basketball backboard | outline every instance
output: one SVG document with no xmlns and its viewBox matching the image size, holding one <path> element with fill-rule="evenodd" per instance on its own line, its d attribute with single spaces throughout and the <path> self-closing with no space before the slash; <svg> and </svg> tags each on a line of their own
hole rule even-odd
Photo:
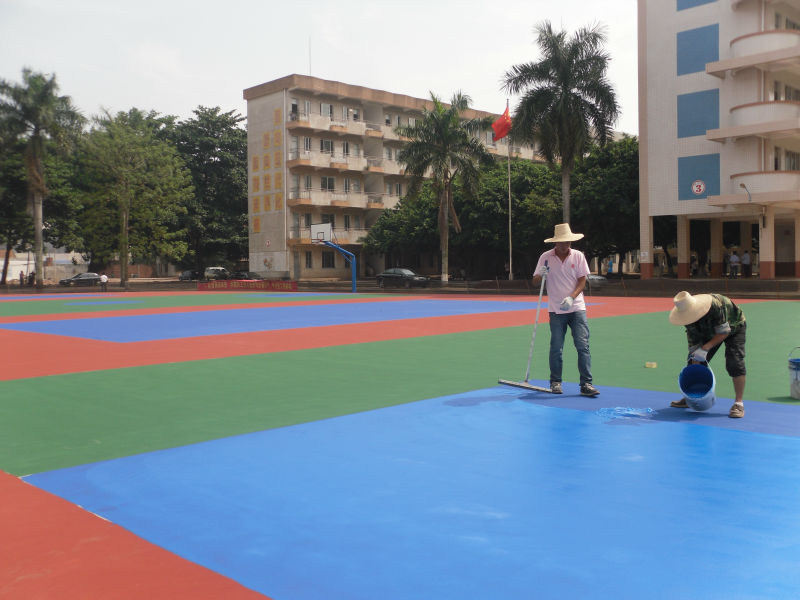
<svg viewBox="0 0 800 600">
<path fill-rule="evenodd" d="M 311 224 L 311 239 L 313 243 L 321 243 L 327 241 L 332 241 L 332 224 L 330 223 Z"/>
</svg>

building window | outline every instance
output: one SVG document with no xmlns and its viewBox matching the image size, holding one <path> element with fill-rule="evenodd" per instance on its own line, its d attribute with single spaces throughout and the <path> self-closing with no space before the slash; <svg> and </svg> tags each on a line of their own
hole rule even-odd
<svg viewBox="0 0 800 600">
<path fill-rule="evenodd" d="M 788 171 L 800 171 L 800 153 L 792 151 L 787 150 L 785 153 L 785 169 Z"/>
<path fill-rule="evenodd" d="M 320 139 L 320 152 L 325 153 L 332 154 L 334 146 L 332 140 L 328 139 Z"/>
<path fill-rule="evenodd" d="M 320 103 L 320 113 L 321 115 L 329 118 L 333 118 L 333 105 L 328 103 Z"/>
<path fill-rule="evenodd" d="M 776 12 L 775 15 L 775 29 L 781 29 L 782 27 L 782 18 L 781 14 Z"/>
<path fill-rule="evenodd" d="M 312 176 L 310 175 L 305 175 L 304 178 L 304 185 L 306 190 L 311 190 L 312 188 Z"/>
<path fill-rule="evenodd" d="M 349 180 L 350 189 L 352 192 L 359 193 L 361 192 L 361 184 L 359 179 L 354 178 Z"/>
<path fill-rule="evenodd" d="M 329 223 L 331 224 L 331 228 L 334 229 L 335 227 L 335 215 L 330 213 L 323 213 L 321 216 L 322 221 L 323 225 L 325 223 Z"/>
<path fill-rule="evenodd" d="M 354 109 L 351 109 L 351 117 L 353 121 L 359 121 L 361 117 L 360 116 L 360 109 L 356 108 L 352 108 Z"/>
<path fill-rule="evenodd" d="M 402 184 L 400 183 L 396 183 L 395 186 L 395 195 L 397 196 L 401 196 L 402 194 Z"/>
<path fill-rule="evenodd" d="M 330 176 L 321 176 L 321 189 L 327 191 L 335 191 L 335 178 Z"/>
<path fill-rule="evenodd" d="M 305 266 L 308 270 L 309 269 L 313 268 L 312 256 L 312 252 L 310 251 L 306 251 L 305 254 Z"/>
<path fill-rule="evenodd" d="M 346 230 L 350 230 L 351 226 L 351 217 L 349 214 L 345 214 L 344 217 L 344 229 Z"/>
<path fill-rule="evenodd" d="M 354 218 L 354 225 L 355 229 L 361 229 L 360 215 L 355 215 Z"/>
<path fill-rule="evenodd" d="M 390 147 L 384 147 L 384 155 L 386 159 L 391 160 L 392 160 L 392 148 Z"/>
<path fill-rule="evenodd" d="M 385 113 L 385 125 L 390 126 L 391 126 L 392 120 L 392 115 L 387 113 L 386 115 Z"/>
<path fill-rule="evenodd" d="M 345 193 L 349 193 L 350 191 L 350 181 L 352 181 L 348 178 L 345 178 L 343 183 L 344 187 L 344 191 Z"/>
<path fill-rule="evenodd" d="M 776 146 L 774 149 L 774 170 L 778 171 L 781 170 L 781 162 L 782 152 L 781 148 Z"/>
<path fill-rule="evenodd" d="M 773 101 L 777 101 L 781 100 L 781 94 L 782 86 L 781 82 L 780 82 L 776 80 L 773 84 Z"/>
<path fill-rule="evenodd" d="M 257 156 L 253 156 L 252 159 L 252 170 L 254 171 L 258 171 L 259 169 L 259 157 Z"/>
<path fill-rule="evenodd" d="M 786 18 L 785 23 L 785 29 L 790 30 L 796 30 L 800 29 L 800 23 L 799 23 L 788 18 Z"/>
<path fill-rule="evenodd" d="M 784 89 L 784 100 L 796 101 L 800 101 L 800 89 L 792 87 L 793 86 L 786 85 Z"/>
<path fill-rule="evenodd" d="M 299 138 L 296 136 L 290 136 L 290 157 L 294 157 L 298 156 L 299 144 Z"/>
<path fill-rule="evenodd" d="M 271 168 L 271 158 L 270 154 L 264 154 L 262 158 L 262 161 L 264 170 L 267 170 Z"/>
<path fill-rule="evenodd" d="M 309 137 L 304 137 L 304 151 L 308 154 L 311 150 L 311 138 Z"/>
<path fill-rule="evenodd" d="M 271 188 L 271 177 L 269 174 L 265 174 L 263 180 L 264 186 L 264 190 L 270 190 Z"/>
<path fill-rule="evenodd" d="M 412 117 L 409 117 L 408 120 L 408 126 L 410 127 L 414 127 L 416 124 L 416 118 Z"/>
<path fill-rule="evenodd" d="M 335 268 L 335 256 L 334 252 L 323 251 L 322 254 L 322 268 Z"/>
<path fill-rule="evenodd" d="M 306 228 L 310 228 L 312 223 L 312 214 L 310 213 L 304 213 L 304 225 Z"/>
</svg>

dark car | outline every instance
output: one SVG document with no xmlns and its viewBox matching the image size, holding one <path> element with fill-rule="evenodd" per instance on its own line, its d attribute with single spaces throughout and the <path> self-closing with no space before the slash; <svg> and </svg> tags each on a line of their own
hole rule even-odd
<svg viewBox="0 0 800 600">
<path fill-rule="evenodd" d="M 404 268 L 391 268 L 376 276 L 376 280 L 379 287 L 384 287 L 395 286 L 408 288 L 413 287 L 426 287 L 428 284 L 428 278 L 424 276 L 419 275 L 410 269 Z"/>
<path fill-rule="evenodd" d="M 231 278 L 237 280 L 263 280 L 263 277 L 254 272 L 246 271 L 236 271 Z"/>
<path fill-rule="evenodd" d="M 178 276 L 179 281 L 190 281 L 197 280 L 201 279 L 202 275 L 201 271 L 193 270 L 184 270 Z"/>
<path fill-rule="evenodd" d="M 79 273 L 69 278 L 62 279 L 59 281 L 59 285 L 68 286 L 93 286 L 98 284 L 100 280 L 100 274 L 89 272 Z"/>
</svg>

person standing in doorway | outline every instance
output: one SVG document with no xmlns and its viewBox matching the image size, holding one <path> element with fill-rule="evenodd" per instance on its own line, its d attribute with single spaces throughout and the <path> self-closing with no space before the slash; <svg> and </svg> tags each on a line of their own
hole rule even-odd
<svg viewBox="0 0 800 600">
<path fill-rule="evenodd" d="M 750 278 L 752 275 L 752 261 L 751 256 L 748 250 L 745 250 L 741 258 L 742 273 L 745 278 Z"/>
<path fill-rule="evenodd" d="M 534 287 L 538 284 L 542 276 L 546 275 L 549 320 L 551 336 L 549 360 L 551 393 L 562 394 L 563 349 L 567 328 L 571 330 L 574 344 L 578 355 L 578 367 L 580 378 L 580 393 L 585 396 L 597 396 L 600 392 L 592 385 L 591 358 L 589 344 L 589 330 L 583 293 L 587 277 L 590 272 L 584 253 L 571 248 L 571 243 L 584 238 L 583 234 L 573 233 L 568 223 L 555 225 L 554 236 L 543 241 L 555 244 L 554 248 L 545 252 L 539 257 L 533 279 Z"/>
<path fill-rule="evenodd" d="M 740 258 L 737 252 L 733 250 L 730 260 L 730 278 L 738 278 L 740 262 Z"/>
</svg>

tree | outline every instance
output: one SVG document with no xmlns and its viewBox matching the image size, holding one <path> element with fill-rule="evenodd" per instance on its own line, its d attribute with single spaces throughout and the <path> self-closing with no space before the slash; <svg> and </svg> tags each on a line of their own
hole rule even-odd
<svg viewBox="0 0 800 600">
<path fill-rule="evenodd" d="M 3 131 L 3 137 L 24 139 L 26 143 L 24 153 L 28 184 L 28 193 L 33 205 L 36 287 L 43 287 L 43 201 L 48 192 L 45 179 L 44 160 L 46 153 L 46 140 L 53 139 L 59 149 L 65 149 L 81 130 L 85 120 L 73 106 L 69 96 L 58 96 L 58 87 L 55 77 L 33 72 L 29 69 L 22 69 L 23 85 L 18 85 L 0 79 L 0 125 Z"/>
<path fill-rule="evenodd" d="M 247 201 L 247 132 L 238 125 L 245 119 L 234 111 L 222 113 L 219 107 L 210 108 L 199 106 L 194 112 L 195 118 L 180 122 L 170 136 L 191 174 L 195 190 L 194 196 L 188 201 L 186 213 L 181 216 L 181 225 L 187 232 L 188 251 L 183 260 L 183 266 L 200 270 L 204 267 L 222 260 L 233 264 L 248 254 Z"/>
<path fill-rule="evenodd" d="M 479 164 L 490 164 L 492 157 L 476 137 L 479 132 L 487 130 L 491 125 L 491 119 L 466 119 L 462 114 L 469 109 L 470 98 L 459 92 L 453 96 L 449 106 L 444 105 L 435 94 L 431 93 L 432 110 L 423 110 L 422 118 L 413 125 L 397 127 L 397 134 L 411 139 L 399 153 L 398 160 L 406 166 L 406 171 L 411 177 L 408 195 L 414 198 L 419 192 L 423 181 L 429 176 L 435 196 L 439 199 L 438 222 L 441 256 L 441 281 L 446 283 L 449 279 L 449 232 L 451 219 L 456 232 L 461 232 L 461 226 L 453 204 L 453 185 L 458 177 L 466 194 L 477 194 L 479 178 Z"/>
<path fill-rule="evenodd" d="M 157 138 L 148 119 L 139 120 L 140 110 L 127 113 L 119 113 L 114 117 L 108 114 L 97 120 L 96 127 L 88 134 L 84 148 L 84 158 L 93 204 L 88 212 L 95 235 L 87 239 L 87 251 L 94 257 L 107 256 L 109 248 L 92 244 L 92 239 L 101 243 L 105 240 L 116 238 L 121 269 L 121 285 L 127 286 L 129 256 L 145 258 L 163 257 L 169 260 L 179 260 L 186 252 L 185 232 L 178 226 L 178 216 L 186 210 L 185 205 L 191 198 L 193 193 L 189 174 L 177 152 L 170 144 Z M 101 229 L 103 223 L 114 222 L 112 216 L 119 221 L 118 236 L 114 236 L 112 231 Z"/>
<path fill-rule="evenodd" d="M 561 162 L 563 217 L 565 223 L 570 221 L 570 177 L 576 158 L 584 154 L 593 139 L 602 145 L 611 139 L 612 133 L 611 127 L 618 117 L 619 110 L 614 91 L 606 76 L 609 56 L 602 48 L 606 38 L 603 28 L 597 25 L 579 30 L 569 39 L 566 31 L 555 32 L 548 20 L 535 27 L 542 57 L 539 61 L 515 65 L 504 76 L 504 88 L 513 94 L 524 93 L 513 115 L 511 135 L 513 139 L 533 144 L 538 141 L 541 152 L 550 165 Z"/>
<path fill-rule="evenodd" d="M 455 200 L 463 230 L 452 238 L 452 252 L 471 277 L 492 278 L 504 273 L 503 265 L 508 263 L 508 241 L 506 236 L 497 233 L 507 231 L 508 217 L 508 165 L 504 159 L 481 168 L 480 194 L 476 196 L 466 196 L 456 189 Z M 513 159 L 510 163 L 514 250 L 512 263 L 515 271 L 514 278 L 530 276 L 537 257 L 548 246 L 542 241 L 551 236 L 554 224 L 558 222 L 559 183 L 557 174 L 544 165 L 521 159 Z"/>
<path fill-rule="evenodd" d="M 585 234 L 585 254 L 589 257 L 602 257 L 617 253 L 622 255 L 639 247 L 639 235 L 638 139 L 631 137 L 625 137 L 620 140 L 609 143 L 602 147 L 594 145 L 588 154 L 577 162 L 574 172 L 574 217 L 575 229 Z"/>
<path fill-rule="evenodd" d="M 18 149 L 0 143 L 0 240 L 5 246 L 4 259 L 0 284 L 5 284 L 7 280 L 8 269 L 11 251 L 24 249 L 33 240 L 33 232 L 32 221 L 26 209 L 27 201 L 25 169 L 22 158 L 22 152 Z"/>
</svg>

